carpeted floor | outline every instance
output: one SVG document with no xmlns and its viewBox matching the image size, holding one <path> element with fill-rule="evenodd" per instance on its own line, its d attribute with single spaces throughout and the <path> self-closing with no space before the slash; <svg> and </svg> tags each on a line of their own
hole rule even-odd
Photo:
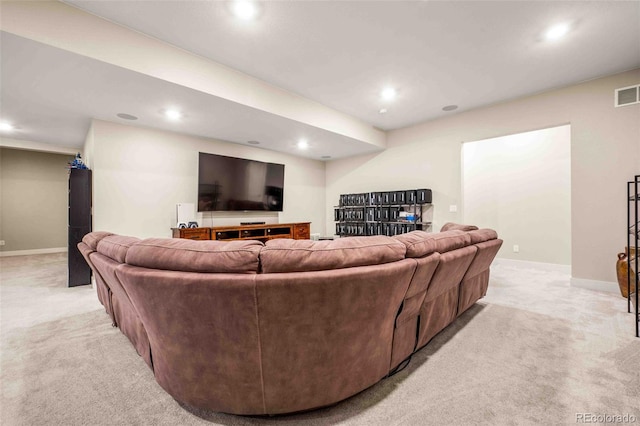
<svg viewBox="0 0 640 426">
<path fill-rule="evenodd" d="M 149 368 L 140 359 L 126 337 L 113 327 L 91 287 L 66 288 L 66 254 L 0 258 L 0 327 L 1 339 L 0 380 L 1 384 L 0 417 L 1 425 L 243 425 L 247 424 L 292 425 L 465 425 L 576 424 L 579 415 L 632 415 L 640 424 L 640 339 L 634 337 L 633 318 L 626 311 L 626 300 L 617 295 L 569 287 L 569 276 L 560 272 L 495 264 L 488 295 L 435 338 L 402 372 L 335 406 L 303 414 L 275 417 L 247 417 L 187 411 L 157 385 Z"/>
</svg>

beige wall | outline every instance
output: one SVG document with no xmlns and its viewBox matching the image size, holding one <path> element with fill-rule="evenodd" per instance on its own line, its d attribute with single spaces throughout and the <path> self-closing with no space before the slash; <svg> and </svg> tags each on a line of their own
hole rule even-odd
<svg viewBox="0 0 640 426">
<path fill-rule="evenodd" d="M 68 177 L 67 164 L 73 160 L 73 156 L 14 149 L 0 148 L 0 185 L 1 189 L 0 226 L 0 240 L 5 240 L 5 246 L 0 246 L 1 252 L 63 248 L 67 247 Z"/>
<path fill-rule="evenodd" d="M 640 83 L 640 68 L 628 72 L 508 102 L 456 114 L 445 118 L 390 132 L 388 136 L 388 148 L 381 153 L 330 162 L 327 166 L 327 226 L 333 227 L 332 207 L 337 201 L 340 193 L 355 191 L 385 190 L 420 187 L 425 186 L 433 189 L 435 207 L 434 218 L 436 230 L 446 221 L 461 221 L 461 212 L 449 213 L 449 205 L 461 203 L 461 143 L 551 127 L 571 123 L 571 223 L 572 229 L 571 252 L 572 276 L 579 278 L 614 282 L 616 253 L 621 251 L 625 243 L 624 228 L 626 224 L 625 202 L 625 182 L 638 172 L 640 152 L 640 104 L 618 108 L 613 107 L 613 89 Z"/>
<path fill-rule="evenodd" d="M 284 212 L 278 213 L 217 213 L 198 218 L 201 225 L 211 226 L 237 225 L 242 221 L 264 220 L 268 223 L 311 221 L 311 233 L 324 233 L 325 217 L 325 165 L 322 161 L 309 160 L 261 149 L 203 138 L 94 120 L 85 145 L 86 158 L 93 171 L 93 220 L 94 230 L 104 230 L 120 234 L 142 237 L 170 237 L 170 227 L 175 227 L 177 203 L 197 203 L 198 152 L 204 152 L 277 163 L 285 164 Z"/>
<path fill-rule="evenodd" d="M 504 243 L 498 255 L 503 258 L 567 265 L 571 264 L 571 208 L 570 153 L 571 130 L 569 125 L 557 127 L 462 144 L 463 164 L 463 222 L 499 230 Z M 513 248 L 518 245 L 518 252 Z"/>
</svg>

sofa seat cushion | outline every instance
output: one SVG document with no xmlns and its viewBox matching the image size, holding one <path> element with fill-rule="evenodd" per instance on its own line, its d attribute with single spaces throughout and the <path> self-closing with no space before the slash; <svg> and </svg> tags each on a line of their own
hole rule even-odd
<svg viewBox="0 0 640 426">
<path fill-rule="evenodd" d="M 126 263 L 130 265 L 163 270 L 211 273 L 247 273 L 254 274 L 258 272 L 259 260 L 259 254 L 264 245 L 259 241 L 250 240 L 246 241 L 199 241 L 182 239 L 150 238 L 141 241 L 130 248 L 126 256 Z"/>
<path fill-rule="evenodd" d="M 294 272 L 316 271 L 382 264 L 402 260 L 405 256 L 406 249 L 405 245 L 395 239 L 385 236 L 370 236 L 366 237 L 351 237 L 325 241 L 278 239 L 268 241 L 260 254 L 262 273 Z"/>
<path fill-rule="evenodd" d="M 124 263 L 127 252 L 131 246 L 139 242 L 141 240 L 135 237 L 115 235 L 110 235 L 103 238 L 98 242 L 96 251 L 103 255 L 120 263 Z"/>
<path fill-rule="evenodd" d="M 94 231 L 96 232 L 91 232 L 85 235 L 82 240 L 92 251 L 96 251 L 98 243 L 104 238 L 113 234 L 109 232 L 101 231 Z"/>
</svg>

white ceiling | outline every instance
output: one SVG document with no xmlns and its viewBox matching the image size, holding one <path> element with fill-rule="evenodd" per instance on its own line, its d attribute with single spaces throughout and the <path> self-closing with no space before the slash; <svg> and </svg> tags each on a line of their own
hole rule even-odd
<svg viewBox="0 0 640 426">
<path fill-rule="evenodd" d="M 631 69 L 640 67 L 640 2 L 526 1 L 503 2 L 333 1 L 283 1 L 261 2 L 259 19 L 249 23 L 233 18 L 226 1 L 96 1 L 70 0 L 66 3 L 261 79 L 387 130 L 395 129 L 434 118 Z M 301 153 L 309 157 L 353 155 L 373 149 L 371 145 L 258 111 L 140 74 L 2 33 L 2 116 L 7 110 L 19 117 L 24 115 L 39 126 L 35 141 L 81 146 L 91 116 L 117 122 L 114 113 L 125 112 L 141 117 L 137 124 L 180 131 L 242 143 L 250 139 L 265 141 L 264 147 L 299 154 L 292 146 L 300 132 L 315 129 L 326 142 L 320 151 Z M 161 119 L 156 104 L 171 94 L 193 104 L 189 126 L 176 127 Z M 564 39 L 554 42 L 545 41 L 542 34 L 550 25 L 568 21 L 573 28 Z M 378 94 L 384 85 L 396 86 L 399 98 L 385 106 Z M 451 104 L 460 105 L 458 111 L 445 113 L 441 107 Z M 259 136 L 246 131 L 255 123 L 259 126 Z M 214 116 L 224 117 L 224 123 L 212 123 Z M 387 114 L 377 113 L 382 106 L 389 108 Z"/>
</svg>

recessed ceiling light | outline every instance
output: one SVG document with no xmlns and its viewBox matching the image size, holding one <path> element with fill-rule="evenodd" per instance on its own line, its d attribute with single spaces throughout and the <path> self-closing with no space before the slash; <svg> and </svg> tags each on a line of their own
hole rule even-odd
<svg viewBox="0 0 640 426">
<path fill-rule="evenodd" d="M 255 145 L 259 145 L 260 143 L 260 142 L 255 140 L 251 140 L 247 142 L 248 144 Z"/>
<path fill-rule="evenodd" d="M 441 109 L 444 111 L 452 111 L 457 109 L 459 107 L 456 105 L 448 105 L 444 107 Z"/>
<path fill-rule="evenodd" d="M 556 40 L 561 38 L 568 33 L 569 29 L 569 25 L 565 23 L 563 23 L 554 26 L 547 30 L 545 34 L 546 39 L 552 41 L 552 40 Z"/>
<path fill-rule="evenodd" d="M 252 1 L 244 0 L 235 0 L 232 5 L 232 10 L 235 16 L 240 19 L 245 20 L 252 20 L 257 16 L 258 12 L 258 8 L 256 3 Z"/>
<path fill-rule="evenodd" d="M 118 117 L 122 119 L 129 120 L 136 120 L 139 118 L 135 116 L 130 114 L 122 113 L 118 113 L 117 116 Z"/>
<path fill-rule="evenodd" d="M 176 121 L 182 118 L 182 116 L 183 116 L 181 112 L 175 109 L 166 109 L 164 113 L 167 118 L 171 120 Z"/>
<path fill-rule="evenodd" d="M 309 145 L 307 141 L 305 140 L 301 140 L 297 143 L 297 147 L 302 150 L 304 150 L 308 149 Z"/>
<path fill-rule="evenodd" d="M 384 114 L 387 113 L 388 110 L 385 108 L 381 108 L 379 111 L 380 114 Z"/>
<path fill-rule="evenodd" d="M 328 155 L 324 155 L 326 156 L 322 156 L 321 158 L 324 159 L 329 159 L 332 157 Z"/>
<path fill-rule="evenodd" d="M 395 99 L 397 95 L 397 92 L 395 88 L 391 87 L 386 87 L 381 91 L 381 95 L 382 99 L 386 101 L 390 101 Z"/>
<path fill-rule="evenodd" d="M 15 128 L 11 123 L 5 122 L 0 122 L 0 131 L 4 131 L 9 132 L 14 130 Z"/>
</svg>

